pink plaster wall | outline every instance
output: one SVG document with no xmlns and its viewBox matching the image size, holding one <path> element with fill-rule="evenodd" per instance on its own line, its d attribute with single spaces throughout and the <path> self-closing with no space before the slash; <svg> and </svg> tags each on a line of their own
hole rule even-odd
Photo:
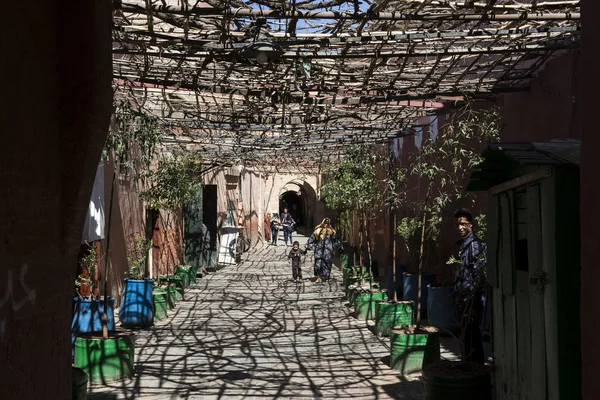
<svg viewBox="0 0 600 400">
<path fill-rule="evenodd" d="M 553 139 L 580 138 L 580 107 L 577 98 L 579 87 L 579 54 L 575 52 L 550 61 L 534 80 L 529 91 L 525 92 L 506 94 L 500 97 L 498 104 L 502 109 L 505 127 L 502 139 L 506 141 L 545 141 Z"/>
<path fill-rule="evenodd" d="M 0 62 L 2 144 L 0 150 L 0 290 L 0 397 L 7 399 L 71 399 L 71 369 L 70 328 L 73 304 L 73 284 L 84 223 L 97 167 L 109 125 L 112 103 L 111 77 L 111 3 L 107 0 L 85 2 L 64 0 L 59 2 L 17 1 L 3 4 L 3 33 L 0 38 L 0 47 L 4 54 Z"/>
</svg>

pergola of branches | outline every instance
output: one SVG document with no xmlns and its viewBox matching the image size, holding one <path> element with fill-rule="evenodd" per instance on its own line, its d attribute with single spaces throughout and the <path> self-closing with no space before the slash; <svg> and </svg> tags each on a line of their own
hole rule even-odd
<svg viewBox="0 0 600 400">
<path fill-rule="evenodd" d="M 282 157 L 290 165 L 315 165 L 340 155 L 349 143 L 382 142 L 410 133 L 410 129 L 421 116 L 433 115 L 463 98 L 492 96 L 507 91 L 526 90 L 538 69 L 550 59 L 578 48 L 580 27 L 580 1 L 442 0 L 342 0 L 254 1 L 128 0 L 114 2 L 114 83 L 117 98 L 158 117 L 167 142 L 186 146 L 190 150 L 202 151 L 209 162 L 220 164 L 246 163 L 271 165 Z"/>
</svg>

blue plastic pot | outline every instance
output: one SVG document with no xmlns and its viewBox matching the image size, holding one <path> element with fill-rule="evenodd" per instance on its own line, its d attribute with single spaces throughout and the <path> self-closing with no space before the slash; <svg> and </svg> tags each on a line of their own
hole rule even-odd
<svg viewBox="0 0 600 400">
<path fill-rule="evenodd" d="M 84 333 L 96 331 L 102 331 L 102 321 L 104 310 L 104 299 L 94 300 L 76 297 L 74 300 L 74 312 L 71 331 L 72 343 L 72 352 L 74 355 L 74 348 L 77 335 Z M 115 330 L 114 305 L 115 299 L 112 297 L 108 297 L 108 305 L 107 309 L 108 319 L 108 330 Z"/>
<path fill-rule="evenodd" d="M 430 284 L 428 287 L 427 312 L 429 325 L 433 326 L 440 329 L 440 333 L 448 333 L 456 335 L 460 332 L 459 317 L 458 309 L 455 307 L 454 290 L 454 286 L 443 286 L 440 284 Z"/>
<path fill-rule="evenodd" d="M 418 274 L 410 274 L 405 272 L 403 275 L 404 280 L 403 295 L 403 301 L 413 301 L 415 313 L 417 312 L 418 294 Z M 421 315 L 423 318 L 427 317 L 427 313 L 428 285 L 436 283 L 436 274 L 422 274 L 421 299 Z"/>
<path fill-rule="evenodd" d="M 153 325 L 153 286 L 154 280 L 149 279 L 145 280 L 135 280 L 126 278 L 124 281 L 124 288 L 119 315 L 119 319 L 122 325 L 128 327 L 145 327 Z"/>
<path fill-rule="evenodd" d="M 403 298 L 404 279 L 403 275 L 406 271 L 406 267 L 403 265 L 396 265 L 396 287 L 397 299 L 400 300 Z M 387 283 L 386 287 L 388 291 L 390 299 L 394 298 L 393 297 L 393 273 L 392 266 L 388 264 L 387 273 Z"/>
</svg>

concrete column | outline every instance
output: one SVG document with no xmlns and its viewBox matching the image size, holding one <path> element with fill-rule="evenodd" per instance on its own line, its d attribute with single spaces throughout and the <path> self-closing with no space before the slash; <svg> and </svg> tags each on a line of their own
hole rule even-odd
<svg viewBox="0 0 600 400">
<path fill-rule="evenodd" d="M 2 144 L 0 150 L 0 390 L 2 399 L 69 399 L 71 390 L 70 328 L 77 256 L 95 174 L 108 128 L 112 104 L 111 81 L 111 4 L 109 0 L 76 1 L 72 0 L 46 2 L 23 0 L 3 4 L 4 32 L 0 37 L 1 58 L 0 67 Z"/>
</svg>

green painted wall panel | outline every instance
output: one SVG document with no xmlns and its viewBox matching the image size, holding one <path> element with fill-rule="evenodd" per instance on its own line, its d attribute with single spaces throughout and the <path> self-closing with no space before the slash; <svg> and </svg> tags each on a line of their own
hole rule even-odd
<svg viewBox="0 0 600 400">
<path fill-rule="evenodd" d="M 209 230 L 210 236 L 210 248 L 208 256 L 208 268 L 216 268 L 217 260 L 217 195 L 218 197 L 217 185 L 204 185 L 203 192 L 203 221 Z"/>
<path fill-rule="evenodd" d="M 200 272 L 203 263 L 202 238 L 203 206 L 203 189 L 201 186 L 198 190 L 198 200 L 194 203 L 184 205 L 183 220 L 184 218 L 184 256 L 186 265 L 197 267 Z"/>
</svg>

